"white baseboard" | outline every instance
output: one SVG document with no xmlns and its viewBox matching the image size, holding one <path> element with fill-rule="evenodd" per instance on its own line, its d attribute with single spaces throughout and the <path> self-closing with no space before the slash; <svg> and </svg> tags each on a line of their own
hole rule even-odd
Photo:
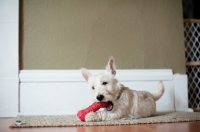
<svg viewBox="0 0 200 132">
<path fill-rule="evenodd" d="M 83 78 L 80 70 L 21 70 L 19 76 L 21 84 L 22 83 L 31 83 L 36 82 L 40 83 L 47 82 L 85 82 L 84 78 Z M 117 77 L 119 81 L 146 81 L 169 80 L 173 80 L 173 75 L 172 70 L 168 69 L 164 70 L 117 70 L 116 79 Z M 105 71 L 103 70 L 90 70 L 91 73 L 95 74 Z"/>
<path fill-rule="evenodd" d="M 20 73 L 20 114 L 72 114 L 76 114 L 78 110 L 82 109 L 86 107 L 92 103 L 91 95 L 89 90 L 87 84 L 83 78 L 81 72 L 78 70 L 21 70 Z M 171 70 L 118 70 L 116 77 L 121 83 L 130 88 L 136 90 L 146 90 L 152 92 L 156 91 L 158 81 L 162 80 L 164 84 L 165 88 L 165 92 L 161 99 L 156 102 L 157 106 L 157 111 L 172 111 L 179 110 L 186 111 L 188 110 L 186 97 L 187 95 L 187 80 L 185 79 L 185 75 L 173 75 Z M 183 97 L 180 95 L 182 97 L 176 97 L 177 92 L 174 88 L 180 89 L 180 87 L 183 87 L 182 93 Z M 100 72 L 103 70 L 90 70 L 90 72 L 95 74 Z M 181 85 L 178 84 L 181 83 Z"/>
</svg>

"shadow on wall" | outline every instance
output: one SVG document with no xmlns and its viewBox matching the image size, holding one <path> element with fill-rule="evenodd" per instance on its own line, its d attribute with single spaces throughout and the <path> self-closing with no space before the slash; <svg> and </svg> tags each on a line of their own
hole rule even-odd
<svg viewBox="0 0 200 132">
<path fill-rule="evenodd" d="M 24 40 L 23 38 L 24 34 L 23 36 L 24 32 L 24 28 L 23 24 L 24 26 L 23 21 L 24 23 L 23 19 L 24 13 L 23 0 L 19 0 L 19 69 L 22 69 L 23 63 L 23 48 L 24 50 L 23 46 L 24 44 L 23 40 Z"/>
</svg>

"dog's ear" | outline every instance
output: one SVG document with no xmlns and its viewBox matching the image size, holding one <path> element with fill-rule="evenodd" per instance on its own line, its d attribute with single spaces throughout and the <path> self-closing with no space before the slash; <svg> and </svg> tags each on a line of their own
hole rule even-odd
<svg viewBox="0 0 200 132">
<path fill-rule="evenodd" d="M 81 68 L 83 77 L 84 77 L 87 82 L 88 82 L 88 78 L 92 75 L 87 69 L 83 68 Z"/>
<path fill-rule="evenodd" d="M 116 68 L 113 56 L 112 55 L 109 59 L 109 61 L 106 67 L 106 71 L 114 75 L 115 77 L 116 73 Z"/>
</svg>

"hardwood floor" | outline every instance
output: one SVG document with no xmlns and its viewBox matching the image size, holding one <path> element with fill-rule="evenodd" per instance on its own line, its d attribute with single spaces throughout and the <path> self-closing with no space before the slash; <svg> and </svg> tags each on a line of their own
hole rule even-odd
<svg viewBox="0 0 200 132">
<path fill-rule="evenodd" d="M 80 127 L 60 127 L 34 128 L 9 128 L 9 125 L 12 123 L 13 119 L 14 118 L 0 118 L 0 132 L 33 132 L 37 131 L 38 132 L 57 132 L 55 131 L 64 132 L 127 132 L 131 131 L 136 132 L 199 132 L 200 130 L 200 122 L 190 122 L 174 123 L 170 123 L 152 124 L 134 125 L 130 125 L 112 126 L 98 126 Z"/>
</svg>

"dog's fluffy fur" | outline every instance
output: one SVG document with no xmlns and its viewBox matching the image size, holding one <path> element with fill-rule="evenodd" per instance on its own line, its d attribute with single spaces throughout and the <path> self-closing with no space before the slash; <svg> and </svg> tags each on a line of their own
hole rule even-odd
<svg viewBox="0 0 200 132">
<path fill-rule="evenodd" d="M 116 72 L 116 68 L 113 57 L 110 57 L 109 61 L 106 67 L 106 72 L 95 75 L 93 75 L 86 69 L 82 68 L 82 74 L 85 79 L 88 83 L 93 95 L 93 98 L 95 102 L 109 102 L 111 105 L 108 111 L 105 107 L 104 111 L 100 111 L 88 113 L 84 119 L 88 122 L 94 121 L 111 120 L 125 118 L 138 118 L 151 116 L 155 114 L 156 112 L 156 105 L 155 101 L 157 100 L 163 95 L 164 91 L 164 87 L 162 82 L 161 81 L 158 83 L 158 87 L 155 93 L 150 93 L 146 91 L 138 91 L 132 90 L 119 83 L 117 79 L 115 77 Z"/>
</svg>

